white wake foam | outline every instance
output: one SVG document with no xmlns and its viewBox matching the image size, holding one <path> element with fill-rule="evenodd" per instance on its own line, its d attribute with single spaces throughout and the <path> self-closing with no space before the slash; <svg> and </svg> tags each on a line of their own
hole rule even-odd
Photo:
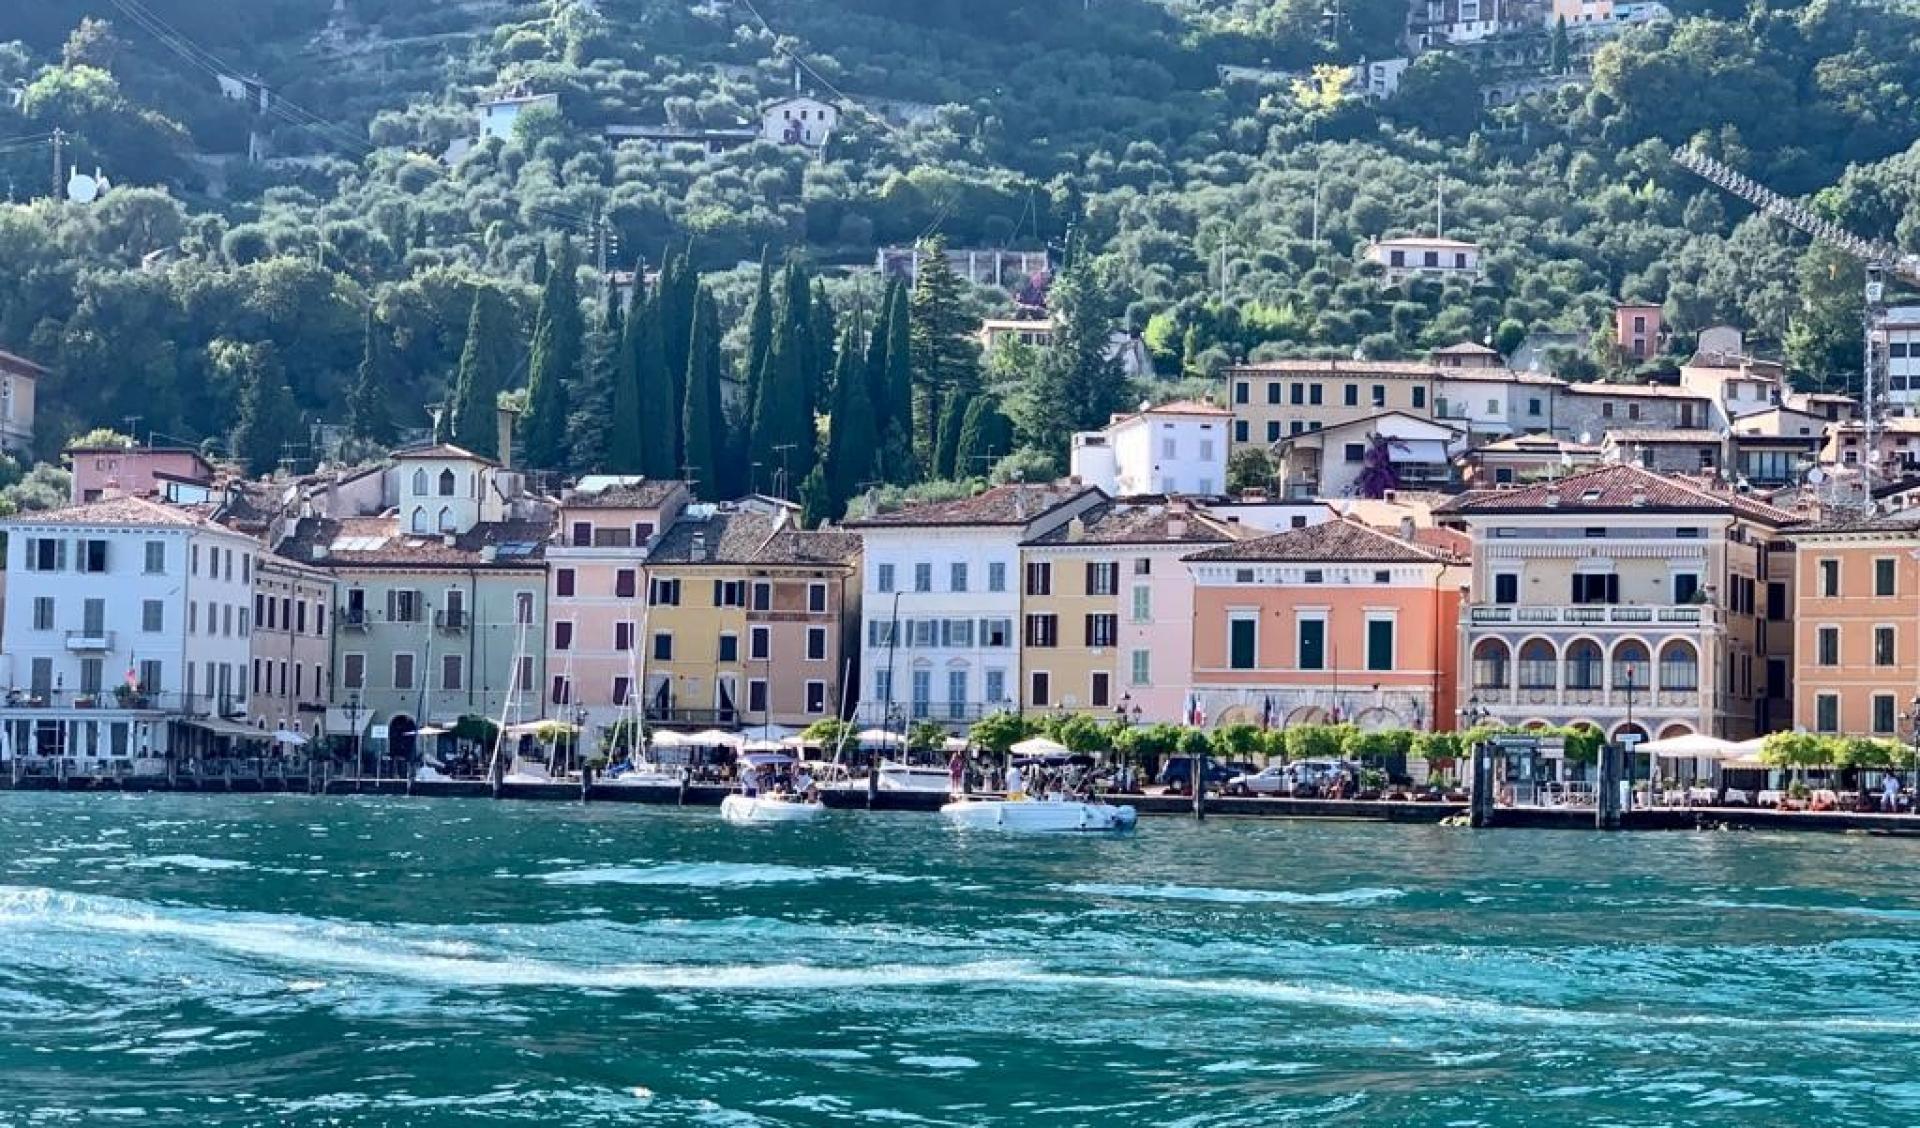
<svg viewBox="0 0 1920 1128">
<path fill-rule="evenodd" d="M 1404 895 L 1402 890 L 1387 888 L 1361 888 L 1313 893 L 1281 890 L 1267 890 L 1169 884 L 1153 885 L 1106 883 L 1076 883 L 1054 887 L 1069 893 L 1129 899 L 1174 900 L 1231 904 L 1344 905 L 1360 905 L 1395 899 Z"/>
</svg>

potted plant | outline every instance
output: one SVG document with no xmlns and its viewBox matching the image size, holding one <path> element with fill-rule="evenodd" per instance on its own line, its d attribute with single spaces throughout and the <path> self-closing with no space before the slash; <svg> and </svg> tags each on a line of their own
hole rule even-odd
<svg viewBox="0 0 1920 1128">
<path fill-rule="evenodd" d="M 1376 800 L 1380 798 L 1387 781 L 1386 773 L 1382 769 L 1370 767 L 1362 770 L 1360 777 L 1360 790 L 1357 799 Z"/>
<path fill-rule="evenodd" d="M 73 707 L 80 709 L 90 709 L 96 706 L 96 697 L 91 694 L 79 694 L 73 700 Z"/>
</svg>

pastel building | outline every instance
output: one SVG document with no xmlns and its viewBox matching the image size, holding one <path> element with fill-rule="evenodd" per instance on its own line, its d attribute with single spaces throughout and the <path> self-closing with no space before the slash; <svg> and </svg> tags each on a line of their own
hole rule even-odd
<svg viewBox="0 0 1920 1128">
<path fill-rule="evenodd" d="M 1024 706 L 1030 712 L 1081 712 L 1105 719 L 1121 716 L 1149 723 L 1179 721 L 1183 715 L 1191 657 L 1192 578 L 1180 559 L 1189 552 L 1251 534 L 1180 500 L 1135 505 L 1122 500 L 1101 503 L 1021 545 L 1022 569 L 1030 584 L 1022 601 Z"/>
<path fill-rule="evenodd" d="M 0 350 L 0 451 L 17 454 L 30 450 L 36 414 L 36 396 L 38 380 L 46 375 L 46 370 L 31 360 Z"/>
<path fill-rule="evenodd" d="M 1785 614 L 1770 585 L 1784 582 L 1775 557 L 1790 553 L 1781 532 L 1799 518 L 1753 499 L 1628 464 L 1613 464 L 1530 485 L 1465 494 L 1441 508 L 1442 515 L 1462 523 L 1472 538 L 1472 595 L 1463 613 L 1461 669 L 1469 672 L 1469 706 L 1511 724 L 1593 725 L 1612 738 L 1628 732 L 1644 740 L 1695 732 L 1742 740 L 1785 722 L 1769 705 L 1774 670 L 1792 667 L 1793 654 L 1776 652 L 1780 636 L 1765 629 L 1770 616 Z"/>
<path fill-rule="evenodd" d="M 311 516 L 297 519 L 275 546 L 276 553 L 334 574 L 339 605 L 332 616 L 336 635 L 326 733 L 343 739 L 357 736 L 371 753 L 408 761 L 417 753 L 416 733 L 424 726 L 449 727 L 468 714 L 513 724 L 549 716 L 545 710 L 547 549 L 553 520 L 542 504 L 526 494 L 520 476 L 462 448 L 440 445 L 394 453 L 397 502 L 392 509 L 365 516 Z"/>
<path fill-rule="evenodd" d="M 1808 526 L 1787 533 L 1795 548 L 1798 583 L 1791 616 L 1795 650 L 1799 657 L 1792 715 L 1797 725 L 1813 732 L 1911 739 L 1914 733 L 1913 702 L 1920 694 L 1920 622 L 1912 610 L 1920 596 L 1920 518 L 1900 516 Z"/>
<path fill-rule="evenodd" d="M 330 689 L 328 673 L 331 668 L 335 582 L 330 572 L 266 552 L 258 556 L 253 571 L 253 611 L 250 639 L 249 704 L 253 727 L 267 732 L 292 732 L 308 740 L 322 734 Z"/>
<path fill-rule="evenodd" d="M 1023 597 L 1045 596 L 1052 590 L 1050 569 L 1023 569 L 1022 547 L 1107 499 L 1097 488 L 1065 483 L 1001 485 L 970 498 L 914 505 L 846 522 L 863 539 L 860 719 L 871 724 L 933 719 L 961 728 L 987 714 L 1019 708 L 1022 699 L 1054 701 L 1057 693 L 1050 669 L 1036 685 L 1021 686 L 1021 631 L 1058 632 L 1059 624 L 1023 620 Z M 1025 645 L 1050 636 L 1035 632 Z"/>
<path fill-rule="evenodd" d="M 199 516 L 144 498 L 116 497 L 82 505 L 13 517 L 4 521 L 8 607 L 0 648 L 6 695 L 0 715 L 0 751 L 9 756 L 120 760 L 212 753 L 261 736 L 245 725 L 256 543 Z"/>
<path fill-rule="evenodd" d="M 646 565 L 648 555 L 693 499 L 685 481 L 589 475 L 559 499 L 555 530 L 546 548 L 548 593 L 548 705 L 577 719 L 584 713 L 590 748 L 603 728 L 616 722 L 642 684 L 641 624 L 645 617 Z"/>
<path fill-rule="evenodd" d="M 97 501 L 114 494 L 143 497 L 154 497 L 164 494 L 167 483 L 189 483 L 209 488 L 213 477 L 213 467 L 198 451 L 187 447 L 132 446 L 70 446 L 65 451 L 71 472 L 71 500 L 76 504 Z"/>
<path fill-rule="evenodd" d="M 1468 574 L 1463 561 L 1447 551 L 1341 517 L 1324 523 L 1195 552 L 1185 558 L 1193 578 L 1192 691 L 1210 724 L 1265 723 L 1274 726 L 1345 721 L 1367 728 L 1448 729 L 1455 722 L 1458 615 Z"/>
</svg>

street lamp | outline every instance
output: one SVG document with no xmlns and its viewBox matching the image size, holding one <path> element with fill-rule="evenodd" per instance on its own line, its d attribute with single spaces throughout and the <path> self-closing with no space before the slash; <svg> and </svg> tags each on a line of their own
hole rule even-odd
<svg viewBox="0 0 1920 1128">
<path fill-rule="evenodd" d="M 353 756 L 357 775 L 363 773 L 361 728 L 359 722 L 361 714 L 361 704 L 359 695 L 357 691 L 349 694 L 347 709 L 349 725 L 353 741 Z"/>
<path fill-rule="evenodd" d="M 574 711 L 574 717 L 575 727 L 572 742 L 572 755 L 567 767 L 570 772 L 579 766 L 582 759 L 580 753 L 589 715 L 583 704 L 578 704 Z"/>
</svg>

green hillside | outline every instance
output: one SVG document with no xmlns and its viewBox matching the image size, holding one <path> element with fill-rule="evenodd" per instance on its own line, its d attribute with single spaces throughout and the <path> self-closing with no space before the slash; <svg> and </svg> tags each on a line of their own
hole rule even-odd
<svg viewBox="0 0 1920 1128">
<path fill-rule="evenodd" d="M 1468 337 L 1508 345 L 1535 327 L 1589 333 L 1616 297 L 1665 301 L 1679 349 L 1700 326 L 1732 320 L 1787 356 L 1803 384 L 1841 383 L 1858 360 L 1856 267 L 1761 220 L 1669 162 L 1671 146 L 1691 142 L 1864 234 L 1915 244 L 1920 18 L 1905 10 L 1841 1 L 1776 7 L 1681 3 L 1676 21 L 1563 55 L 1546 26 L 1476 50 L 1423 54 L 1383 103 L 1272 81 L 1222 81 L 1220 65 L 1286 71 L 1396 53 L 1404 4 L 1359 0 L 1331 20 L 1300 0 L 450 0 L 48 0 L 0 16 L 0 87 L 20 90 L 16 107 L 0 98 L 0 171 L 19 206 L 0 208 L 0 344 L 47 362 L 42 452 L 76 431 L 139 416 L 141 430 L 226 441 L 256 363 L 237 349 L 267 343 L 301 414 L 340 424 L 366 348 L 367 308 L 388 350 L 392 415 L 402 429 L 424 427 L 458 368 L 478 284 L 501 293 L 510 387 L 525 383 L 542 265 L 563 233 L 591 268 L 603 216 L 620 265 L 655 268 L 678 246 L 714 296 L 727 377 L 746 377 L 747 311 L 763 249 L 827 277 L 826 301 L 863 343 L 881 293 L 838 270 L 931 234 L 963 247 L 1085 248 L 1085 284 L 1146 340 L 1161 376 L 1205 376 L 1230 360 L 1299 353 L 1405 355 Z M 842 105 L 842 124 L 823 153 L 760 142 L 713 157 L 682 147 L 657 155 L 604 143 L 607 125 L 736 128 L 795 85 Z M 1384 286 L 1358 263 L 1368 237 L 1432 229 L 1442 193 L 1447 234 L 1483 243 L 1487 266 L 1478 284 Z M 559 95 L 559 114 L 536 113 L 450 168 L 436 157 L 474 129 L 473 102 L 510 86 Z M 1047 357 L 1021 357 L 981 376 L 1032 443 L 1077 420 L 1022 421 L 1023 402 Z M 90 207 L 47 200 L 56 127 L 73 167 L 105 172 L 114 188 Z M 1485 111 L 1478 85 L 1568 71 L 1571 82 Z M 265 114 L 220 96 L 218 74 L 260 78 L 271 92 Z M 1011 300 L 984 292 L 955 298 L 979 314 Z M 273 159 L 248 162 L 249 137 Z"/>
</svg>

